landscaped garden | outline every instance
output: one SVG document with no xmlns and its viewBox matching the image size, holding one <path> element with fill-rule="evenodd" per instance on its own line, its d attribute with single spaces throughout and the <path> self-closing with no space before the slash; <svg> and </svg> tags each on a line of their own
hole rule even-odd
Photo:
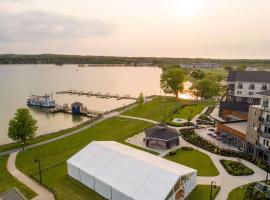
<svg viewBox="0 0 270 200">
<path fill-rule="evenodd" d="M 265 200 L 269 199 L 269 195 L 264 191 L 256 189 L 256 183 L 252 183 L 238 187 L 234 189 L 229 193 L 228 200 L 255 200 L 253 199 L 260 200 Z M 265 183 L 266 182 L 262 183 L 265 184 Z"/>
<path fill-rule="evenodd" d="M 237 176 L 242 176 L 251 175 L 255 172 L 254 171 L 243 164 L 241 162 L 229 160 L 220 160 L 221 163 L 226 170 L 230 175 Z"/>
<path fill-rule="evenodd" d="M 215 165 L 209 156 L 199 151 L 195 150 L 191 148 L 187 148 L 181 147 L 183 148 L 174 152 L 176 153 L 172 153 L 166 156 L 165 158 L 174 162 L 176 162 L 195 169 L 198 170 L 198 176 L 215 176 L 219 175 L 219 173 Z"/>
<path fill-rule="evenodd" d="M 224 156 L 227 156 L 240 158 L 248 161 L 254 164 L 264 170 L 266 170 L 267 166 L 265 162 L 263 161 L 254 159 L 253 157 L 243 152 L 237 152 L 237 151 L 221 149 L 210 142 L 201 137 L 195 133 L 194 129 L 182 129 L 181 131 L 181 135 L 183 138 L 185 140 L 194 145 L 213 153 Z"/>
<path fill-rule="evenodd" d="M 186 199 L 187 200 L 209 200 L 210 198 L 211 190 L 211 186 L 209 185 L 197 185 L 195 188 L 189 195 Z M 218 186 L 212 186 L 212 199 L 216 198 L 215 197 L 218 193 L 220 189 Z"/>
<path fill-rule="evenodd" d="M 36 193 L 35 193 L 30 189 L 23 184 L 19 182 L 8 172 L 6 168 L 8 157 L 8 155 L 4 156 L 0 156 L 0 193 L 7 191 L 11 189 L 16 188 L 28 199 L 30 199 L 36 196 Z"/>
<path fill-rule="evenodd" d="M 146 128 L 153 125 L 152 124 L 144 121 L 128 119 L 126 118 L 115 117 L 99 123 L 93 127 L 76 134 L 51 143 L 30 149 L 20 153 L 17 158 L 16 164 L 19 169 L 29 176 L 33 175 L 37 177 L 37 171 L 38 167 L 34 162 L 35 156 L 39 156 L 42 170 L 43 170 L 42 177 L 43 183 L 54 189 L 57 199 L 89 199 L 94 200 L 102 198 L 94 192 L 84 186 L 71 178 L 67 177 L 66 164 L 66 160 L 92 141 L 112 140 L 124 143 L 124 140 L 142 131 Z"/>
</svg>

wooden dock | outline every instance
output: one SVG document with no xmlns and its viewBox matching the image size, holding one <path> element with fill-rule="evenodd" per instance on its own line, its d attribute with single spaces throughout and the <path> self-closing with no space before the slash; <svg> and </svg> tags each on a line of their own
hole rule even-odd
<svg viewBox="0 0 270 200">
<path fill-rule="evenodd" d="M 81 115 L 91 118 L 94 117 L 101 116 L 105 113 L 97 111 L 87 109 L 85 106 L 80 112 L 80 116 Z M 50 111 L 52 113 L 56 113 L 60 112 L 64 113 L 73 114 L 71 108 L 69 106 L 65 105 L 61 106 L 56 106 L 55 108 L 51 108 Z"/>
<path fill-rule="evenodd" d="M 137 98 L 135 97 L 131 97 L 131 96 L 127 94 L 122 96 L 118 94 L 113 94 L 107 93 L 103 94 L 100 92 L 95 93 L 90 91 L 89 92 L 73 90 L 65 90 L 63 91 L 59 91 L 55 93 L 58 94 L 66 94 L 82 96 L 87 96 L 89 97 L 94 96 L 100 98 L 108 99 L 112 98 L 116 98 L 118 100 L 124 99 L 137 100 Z"/>
</svg>

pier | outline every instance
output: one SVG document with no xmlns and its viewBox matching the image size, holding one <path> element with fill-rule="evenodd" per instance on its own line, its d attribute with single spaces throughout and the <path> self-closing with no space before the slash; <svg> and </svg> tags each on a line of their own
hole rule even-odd
<svg viewBox="0 0 270 200">
<path fill-rule="evenodd" d="M 90 92 L 92 91 L 87 92 L 74 90 L 62 90 L 64 91 L 59 91 L 55 93 L 58 94 L 66 94 L 82 96 L 84 95 L 85 96 L 92 97 L 90 96 L 95 96 L 95 97 L 107 99 L 114 98 L 118 100 L 124 99 L 137 100 L 137 98 L 135 97 L 131 97 L 131 96 L 127 94 L 122 96 L 118 94 L 114 94 L 106 93 L 104 94 L 100 92 Z"/>
<path fill-rule="evenodd" d="M 102 112 L 91 110 L 87 109 L 87 107 L 83 107 L 79 110 L 81 111 L 77 114 L 82 115 L 90 118 L 94 118 L 99 116 L 103 116 L 104 113 Z M 70 107 L 66 104 L 62 105 L 64 106 L 57 106 L 49 110 L 52 113 L 56 113 L 60 112 L 70 114 L 75 114 L 72 112 L 72 108 Z"/>
</svg>

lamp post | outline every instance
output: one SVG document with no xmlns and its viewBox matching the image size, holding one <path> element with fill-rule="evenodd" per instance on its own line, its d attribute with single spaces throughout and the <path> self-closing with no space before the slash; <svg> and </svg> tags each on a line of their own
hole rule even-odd
<svg viewBox="0 0 270 200">
<path fill-rule="evenodd" d="M 215 181 L 211 181 L 211 185 L 210 196 L 210 200 L 214 200 L 212 198 L 212 191 L 213 185 L 215 189 L 216 187 L 216 182 Z"/>
<path fill-rule="evenodd" d="M 41 178 L 42 174 L 41 175 L 42 171 L 41 173 L 40 161 L 39 156 L 36 156 L 34 162 L 37 163 L 38 163 L 39 173 L 40 184 L 41 182 L 42 184 L 42 176 Z"/>
</svg>

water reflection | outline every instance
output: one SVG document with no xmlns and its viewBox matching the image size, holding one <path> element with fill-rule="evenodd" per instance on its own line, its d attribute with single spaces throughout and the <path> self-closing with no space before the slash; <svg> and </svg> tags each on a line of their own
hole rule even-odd
<svg viewBox="0 0 270 200">
<path fill-rule="evenodd" d="M 194 100 L 198 98 L 195 96 L 191 93 L 190 93 L 189 89 L 191 88 L 192 84 L 192 82 L 188 81 L 187 81 L 183 83 L 184 89 L 182 93 L 179 93 L 179 98 L 185 99 L 189 99 Z"/>
</svg>

